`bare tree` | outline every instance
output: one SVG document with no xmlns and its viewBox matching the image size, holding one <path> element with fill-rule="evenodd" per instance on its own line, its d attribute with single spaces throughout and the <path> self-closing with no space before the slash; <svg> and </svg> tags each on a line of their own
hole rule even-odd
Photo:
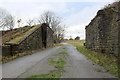
<svg viewBox="0 0 120 80">
<path fill-rule="evenodd" d="M 13 17 L 10 13 L 9 15 L 7 15 L 5 20 L 6 22 L 6 27 L 10 30 L 12 30 L 14 26 L 15 22 L 15 20 L 14 15 Z"/>
<path fill-rule="evenodd" d="M 64 33 L 65 29 L 64 31 L 65 28 L 62 24 L 62 19 L 59 17 L 55 15 L 56 14 L 50 11 L 47 11 L 43 13 L 37 21 L 39 22 L 37 23 L 41 23 L 39 24 L 44 23 L 50 24 L 49 25 L 49 26 L 54 32 L 54 36 L 56 36 L 60 43 L 61 39 L 62 41 L 64 37 Z"/>
<path fill-rule="evenodd" d="M 22 20 L 20 19 L 17 20 L 18 26 L 19 28 L 21 25 Z"/>
<path fill-rule="evenodd" d="M 4 28 L 2 29 L 6 28 L 4 27 L 6 24 L 5 22 L 6 12 L 7 14 L 6 10 L 5 10 L 1 8 L 0 9 L 0 28 Z"/>
<path fill-rule="evenodd" d="M 29 26 L 36 25 L 36 23 L 35 19 L 30 19 L 26 22 Z"/>
<path fill-rule="evenodd" d="M 0 27 L 4 29 L 6 28 L 10 30 L 12 30 L 14 26 L 15 22 L 15 17 L 10 14 L 9 12 L 4 9 L 1 9 L 0 7 Z"/>
<path fill-rule="evenodd" d="M 52 20 L 55 15 L 53 12 L 47 11 L 43 13 L 38 20 L 38 23 L 46 23 L 50 25 Z"/>
</svg>

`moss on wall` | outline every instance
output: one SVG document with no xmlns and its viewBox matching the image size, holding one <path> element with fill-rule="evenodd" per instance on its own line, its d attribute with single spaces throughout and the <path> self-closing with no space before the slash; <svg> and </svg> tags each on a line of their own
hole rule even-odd
<svg viewBox="0 0 120 80">
<path fill-rule="evenodd" d="M 5 54 L 9 54 L 10 56 L 14 55 L 18 53 L 24 52 L 30 50 L 28 51 L 33 50 L 40 49 L 44 47 L 48 47 L 52 46 L 54 42 L 53 37 L 53 32 L 49 27 L 47 24 L 43 23 L 44 24 L 38 25 L 30 29 L 26 32 L 17 37 L 9 42 L 8 42 L 4 44 L 10 46 L 9 49 L 10 50 L 4 51 L 9 48 L 4 47 L 3 50 L 3 56 L 9 56 Z M 45 41 L 43 38 L 43 36 L 47 39 L 46 42 L 43 43 L 43 41 Z M 46 45 L 43 44 L 45 43 Z M 46 28 L 48 29 L 45 29 Z M 47 33 L 44 33 L 45 32 Z"/>
</svg>

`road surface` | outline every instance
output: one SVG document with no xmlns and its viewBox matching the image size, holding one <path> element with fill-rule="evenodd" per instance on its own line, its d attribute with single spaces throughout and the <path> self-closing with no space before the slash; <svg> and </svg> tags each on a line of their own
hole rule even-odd
<svg viewBox="0 0 120 80">
<path fill-rule="evenodd" d="M 68 55 L 67 59 L 66 60 L 67 64 L 66 64 L 64 69 L 65 71 L 62 77 L 63 78 L 114 78 L 114 76 L 110 74 L 105 70 L 101 67 L 97 65 L 93 65 L 94 63 L 86 58 L 86 57 L 76 50 L 76 47 L 69 44 L 64 44 L 64 46 L 59 46 L 40 51 L 31 55 L 28 55 L 14 60 L 9 62 L 2 65 L 1 64 L 0 66 L 2 66 L 2 77 L 5 78 L 25 78 L 32 75 L 37 75 L 46 74 L 50 72 L 51 70 L 55 70 L 56 69 L 52 66 L 48 65 L 48 58 L 50 58 L 53 54 L 57 54 L 64 51 L 67 51 Z M 99 72 L 95 69 L 102 69 L 102 72 Z"/>
</svg>

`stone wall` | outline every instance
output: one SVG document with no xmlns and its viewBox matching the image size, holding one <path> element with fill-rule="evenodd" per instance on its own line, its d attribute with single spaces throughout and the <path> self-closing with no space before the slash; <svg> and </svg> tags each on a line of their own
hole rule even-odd
<svg viewBox="0 0 120 80">
<path fill-rule="evenodd" d="M 42 37 L 41 31 L 41 27 L 43 26 L 40 27 L 28 36 L 19 44 L 18 45 L 14 45 L 12 46 L 13 50 L 12 48 L 13 53 L 12 51 L 13 54 L 16 53 L 24 52 L 25 51 L 38 49 L 42 48 L 43 44 L 42 43 L 42 39 L 41 35 Z"/>
<path fill-rule="evenodd" d="M 18 53 L 24 52 L 29 50 L 33 50 L 40 49 L 44 47 L 47 48 L 45 47 L 49 47 L 53 45 L 53 40 L 54 42 L 53 37 L 53 32 L 49 27 L 47 24 L 43 23 L 42 25 L 37 28 L 33 31 L 32 31 L 27 35 L 26 36 L 21 42 L 18 43 L 20 44 L 5 44 L 9 46 L 9 48 L 3 47 L 2 51 L 3 49 L 2 55 L 5 56 L 10 56 L 14 55 Z"/>
<path fill-rule="evenodd" d="M 92 19 L 90 23 L 87 27 L 86 25 L 86 48 L 99 52 L 104 53 L 109 53 L 117 55 L 118 54 L 118 50 L 120 49 L 118 46 L 119 42 L 117 41 L 119 41 L 118 34 L 120 30 L 119 27 L 120 21 L 118 21 L 118 15 L 120 10 L 118 8 L 114 7 L 109 7 L 111 8 L 102 9 L 104 10 L 99 10 L 97 14 L 93 20 Z"/>
<path fill-rule="evenodd" d="M 119 15 L 118 18 L 119 23 L 118 24 L 119 28 L 117 29 L 119 29 L 118 36 L 118 44 L 119 46 L 118 49 L 119 47 L 118 52 L 119 53 L 118 56 L 119 56 L 118 61 L 118 76 L 120 80 L 120 12 L 117 14 Z M 118 8 L 119 12 L 120 10 L 120 6 Z M 120 5 L 120 3 L 119 1 L 118 5 Z"/>
<path fill-rule="evenodd" d="M 47 45 L 46 46 L 48 47 L 53 46 L 54 41 L 53 34 L 54 33 L 50 27 L 47 27 L 47 42 L 46 40 Z"/>
<path fill-rule="evenodd" d="M 13 55 L 11 53 L 11 49 L 10 45 L 3 45 L 5 46 L 0 46 L 0 47 L 2 54 L 1 56 L 8 56 Z M 4 54 L 3 55 L 3 53 L 4 53 Z"/>
</svg>

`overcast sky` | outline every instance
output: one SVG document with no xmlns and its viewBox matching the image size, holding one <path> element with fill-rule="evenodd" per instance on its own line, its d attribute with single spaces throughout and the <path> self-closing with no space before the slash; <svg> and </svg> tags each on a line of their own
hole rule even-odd
<svg viewBox="0 0 120 80">
<path fill-rule="evenodd" d="M 65 37 L 68 38 L 71 36 L 73 37 L 71 38 L 76 38 L 74 37 L 79 36 L 82 38 L 80 39 L 85 39 L 85 26 L 88 25 L 91 20 L 92 19 L 93 19 L 99 9 L 101 9 L 106 5 L 111 3 L 115 1 L 116 0 L 0 0 L 0 7 L 5 9 L 11 13 L 12 14 L 23 20 L 21 21 L 25 21 L 27 19 L 38 17 L 39 15 L 45 11 L 47 11 L 47 10 L 55 12 L 56 14 L 64 19 L 64 24 L 67 25 L 66 33 Z"/>
</svg>

